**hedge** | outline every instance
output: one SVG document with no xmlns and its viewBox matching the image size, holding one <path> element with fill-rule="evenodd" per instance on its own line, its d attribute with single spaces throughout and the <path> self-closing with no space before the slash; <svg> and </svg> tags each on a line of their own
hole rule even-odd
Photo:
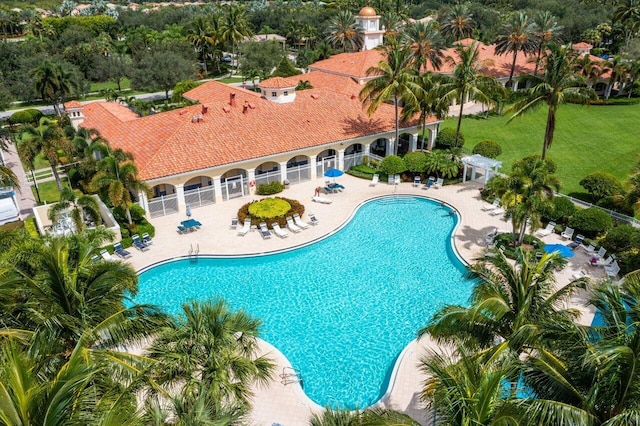
<svg viewBox="0 0 640 426">
<path fill-rule="evenodd" d="M 588 209 L 579 210 L 569 219 L 568 226 L 572 227 L 579 233 L 584 235 L 589 238 L 593 238 L 600 234 L 607 232 L 613 227 L 613 220 L 607 213 L 597 208 L 586 208 Z"/>
<path fill-rule="evenodd" d="M 492 140 L 483 140 L 476 145 L 473 149 L 472 153 L 481 155 L 485 157 L 491 158 L 495 158 L 502 153 L 501 145 L 497 142 Z"/>
<path fill-rule="evenodd" d="M 284 189 L 284 184 L 277 181 L 275 181 L 270 183 L 257 185 L 256 190 L 256 194 L 261 195 L 271 195 L 282 192 Z"/>
<path fill-rule="evenodd" d="M 272 223 L 277 222 L 282 227 L 286 227 L 286 217 L 292 216 L 297 213 L 302 217 L 306 208 L 299 201 L 281 197 L 277 197 L 287 202 L 291 205 L 291 209 L 283 215 L 272 219 L 266 224 L 270 228 Z M 251 218 L 251 226 L 259 226 L 264 220 L 257 218 L 253 218 L 249 213 L 249 207 L 252 203 L 257 202 L 257 200 L 243 205 L 238 211 L 238 219 L 239 223 L 243 223 L 246 218 Z"/>
<path fill-rule="evenodd" d="M 455 141 L 456 133 L 455 129 L 451 128 L 442 128 L 438 133 L 436 137 L 436 145 L 448 148 L 454 146 Z M 458 147 L 462 147 L 464 144 L 464 136 L 460 132 L 458 142 Z"/>
</svg>

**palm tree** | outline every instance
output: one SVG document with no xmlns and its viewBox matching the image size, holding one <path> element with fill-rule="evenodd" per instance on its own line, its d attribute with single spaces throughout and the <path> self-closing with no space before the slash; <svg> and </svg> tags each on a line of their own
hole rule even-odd
<svg viewBox="0 0 640 426">
<path fill-rule="evenodd" d="M 64 212 L 70 211 L 70 217 L 74 224 L 76 232 L 81 232 L 85 226 L 84 218 L 87 217 L 97 225 L 101 223 L 100 207 L 95 198 L 89 195 L 76 196 L 75 192 L 70 188 L 65 186 L 60 194 L 60 201 L 48 210 L 48 218 L 54 223 L 58 222 Z"/>
<path fill-rule="evenodd" d="M 458 41 L 466 37 L 470 37 L 475 27 L 475 24 L 473 20 L 473 16 L 466 4 L 458 3 L 452 7 L 450 12 L 445 17 L 441 24 L 441 32 L 445 37 L 452 38 L 456 41 Z"/>
<path fill-rule="evenodd" d="M 22 158 L 30 165 L 38 153 L 42 152 L 49 163 L 54 177 L 60 192 L 63 188 L 57 168 L 61 163 L 59 152 L 61 151 L 66 154 L 70 154 L 72 150 L 72 144 L 66 137 L 63 131 L 58 124 L 57 120 L 52 120 L 42 116 L 37 127 L 28 125 L 21 128 L 17 138 L 18 145 L 18 149 Z"/>
<path fill-rule="evenodd" d="M 249 37 L 253 35 L 246 14 L 246 10 L 244 6 L 240 5 L 232 5 L 223 7 L 224 13 L 222 19 L 220 31 L 220 38 L 225 41 L 231 43 L 233 56 L 236 54 L 238 45 L 245 37 Z M 238 63 L 237 56 L 236 58 L 236 67 Z"/>
<path fill-rule="evenodd" d="M 343 52 L 349 51 L 356 51 L 362 48 L 364 41 L 363 37 L 364 31 L 360 26 L 355 23 L 355 17 L 350 11 L 340 11 L 334 19 L 330 21 L 327 30 L 329 34 L 326 39 L 329 44 L 335 48 L 342 47 Z"/>
<path fill-rule="evenodd" d="M 446 99 L 440 96 L 440 79 L 438 75 L 429 72 L 425 72 L 421 75 L 417 77 L 417 82 L 419 86 L 419 91 L 415 93 L 416 99 L 416 104 L 404 106 L 402 112 L 401 119 L 406 122 L 417 113 L 419 113 L 420 128 L 423 132 L 421 149 L 424 150 L 424 131 L 426 128 L 426 121 L 429 116 L 434 115 L 439 119 L 443 119 L 449 110 L 449 104 Z"/>
<path fill-rule="evenodd" d="M 604 66 L 598 61 L 594 61 L 587 55 L 582 55 L 576 59 L 575 64 L 577 72 L 585 78 L 585 82 L 589 88 L 593 88 L 597 83 L 602 75 L 610 70 L 608 67 Z"/>
<path fill-rule="evenodd" d="M 401 98 L 405 105 L 410 105 L 413 109 L 417 103 L 416 94 L 421 90 L 417 82 L 417 73 L 412 64 L 412 53 L 407 47 L 393 44 L 386 49 L 386 60 L 380 61 L 377 66 L 369 68 L 366 72 L 367 76 L 376 76 L 365 84 L 359 95 L 360 99 L 367 108 L 367 114 L 371 115 L 385 102 L 392 101 L 395 109 L 395 132 L 394 155 L 397 155 L 397 149 L 399 137 L 399 103 Z"/>
<path fill-rule="evenodd" d="M 539 76 L 530 76 L 534 87 L 526 90 L 526 95 L 513 106 L 514 113 L 508 122 L 526 113 L 536 109 L 544 104 L 548 106 L 547 123 L 544 138 L 542 153 L 542 159 L 546 159 L 546 152 L 552 145 L 556 123 L 556 114 L 559 107 L 569 100 L 576 103 L 587 104 L 590 99 L 594 97 L 593 90 L 584 87 L 585 78 L 577 73 L 575 63 L 576 58 L 569 47 L 562 47 L 552 43 L 544 56 L 544 73 Z"/>
<path fill-rule="evenodd" d="M 533 256 L 525 251 L 515 265 L 507 259 L 501 250 L 495 250 L 483 256 L 470 267 L 471 276 L 478 280 L 473 287 L 469 306 L 449 305 L 436 312 L 429 325 L 419 331 L 419 335 L 428 334 L 437 341 L 461 344 L 470 350 L 477 349 L 484 350 L 491 349 L 484 354 L 498 360 L 504 360 L 505 365 L 516 365 L 521 356 L 542 349 L 540 335 L 549 322 L 573 320 L 579 314 L 576 310 L 564 308 L 563 303 L 584 285 L 584 281 L 575 281 L 559 289 L 555 288 L 554 269 L 565 262 L 556 254 L 546 254 L 537 262 L 532 261 Z M 515 374 L 512 378 L 512 386 L 518 380 Z"/>
<path fill-rule="evenodd" d="M 79 82 L 77 76 L 73 73 L 65 69 L 61 63 L 54 63 L 46 59 L 41 65 L 29 71 L 35 80 L 35 89 L 42 99 L 50 102 L 58 116 L 62 115 L 58 104 L 64 103 L 67 96 L 75 89 L 79 87 Z"/>
<path fill-rule="evenodd" d="M 609 81 L 605 90 L 605 99 L 609 99 L 612 90 L 616 83 L 626 80 L 627 71 L 628 67 L 628 63 L 623 60 L 621 56 L 615 56 L 612 60 L 605 62 L 606 66 L 611 70 Z M 621 90 L 619 90 L 620 95 Z"/>
<path fill-rule="evenodd" d="M 259 333 L 260 321 L 249 316 L 243 311 L 231 312 L 223 299 L 215 301 L 193 301 L 183 304 L 184 316 L 177 319 L 175 325 L 161 332 L 148 351 L 150 357 L 156 360 L 158 364 L 151 373 L 155 381 L 169 389 L 175 389 L 178 385 L 183 395 L 193 395 L 201 386 L 207 389 L 214 401 L 223 401 L 231 406 L 246 407 L 252 394 L 250 387 L 254 384 L 265 384 L 271 379 L 275 366 L 267 356 L 257 356 L 257 340 Z"/>
<path fill-rule="evenodd" d="M 466 47 L 459 44 L 454 48 L 459 59 L 447 58 L 455 67 L 453 72 L 453 76 L 446 82 L 442 84 L 442 92 L 441 96 L 450 103 L 455 100 L 460 105 L 457 123 L 454 147 L 458 146 L 464 104 L 467 99 L 490 105 L 495 103 L 493 94 L 498 93 L 502 93 L 502 87 L 495 78 L 481 74 L 482 69 L 487 65 L 479 60 L 479 45 L 475 42 Z"/>
<path fill-rule="evenodd" d="M 496 41 L 495 52 L 497 55 L 501 55 L 512 52 L 513 56 L 509 77 L 506 86 L 511 88 L 513 84 L 513 77 L 518 53 L 522 52 L 526 55 L 533 53 L 537 46 L 535 32 L 537 27 L 524 12 L 515 12 L 510 18 L 501 28 L 501 32 Z"/>
<path fill-rule="evenodd" d="M 114 207 L 120 207 L 125 210 L 128 222 L 132 223 L 130 209 L 133 204 L 131 191 L 142 191 L 149 192 L 149 188 L 147 184 L 138 178 L 138 170 L 130 154 L 118 149 L 102 159 L 99 163 L 99 170 L 91 181 L 90 186 L 97 191 L 106 191 L 109 200 Z"/>
<path fill-rule="evenodd" d="M 542 52 L 546 45 L 553 40 L 557 40 L 563 28 L 562 26 L 558 24 L 557 19 L 550 11 L 539 11 L 534 17 L 534 21 L 535 25 L 534 34 L 536 38 L 537 46 L 537 51 L 536 62 L 534 71 L 534 75 L 537 75 L 542 56 Z"/>
<path fill-rule="evenodd" d="M 349 411 L 351 410 L 343 410 L 328 408 L 326 408 L 321 414 L 315 413 L 312 416 L 309 423 L 310 426 L 359 426 L 362 424 L 360 418 L 361 414 L 359 410 Z"/>
<path fill-rule="evenodd" d="M 188 40 L 192 42 L 196 50 L 199 54 L 204 65 L 204 71 L 206 75 L 208 73 L 207 64 L 207 60 L 209 57 L 210 53 L 218 43 L 218 35 L 214 30 L 210 22 L 210 19 L 203 16 L 196 16 L 189 27 L 187 37 Z"/>
<path fill-rule="evenodd" d="M 12 169 L 7 166 L 0 160 L 0 186 L 12 186 L 19 191 L 20 189 L 20 185 L 16 175 L 15 174 Z M 0 151 L 8 152 L 9 146 L 10 141 L 11 143 L 10 135 L 10 131 L 7 129 L 0 129 Z"/>
<path fill-rule="evenodd" d="M 514 409 L 507 409 L 508 403 L 504 393 L 504 382 L 514 375 L 513 367 L 497 365 L 483 360 L 481 356 L 470 353 L 464 347 L 459 346 L 456 356 L 447 356 L 433 352 L 421 360 L 420 369 L 429 376 L 422 391 L 421 398 L 434 412 L 438 419 L 438 424 L 461 426 L 472 425 L 521 424 L 517 422 L 507 422 L 501 423 L 501 419 L 517 420 L 519 416 L 514 416 Z"/>
<path fill-rule="evenodd" d="M 640 0 L 623 0 L 617 4 L 617 6 L 612 17 L 612 23 L 619 23 L 625 28 L 625 48 L 628 48 L 631 40 L 640 25 Z"/>
<path fill-rule="evenodd" d="M 403 35 L 411 50 L 414 56 L 413 60 L 417 70 L 419 70 L 428 63 L 432 66 L 434 70 L 439 70 L 444 56 L 442 52 L 443 45 L 443 41 L 437 29 L 430 23 L 424 23 L 419 21 L 406 26 L 403 32 Z"/>
<path fill-rule="evenodd" d="M 546 208 L 552 207 L 552 200 L 554 196 L 554 190 L 559 190 L 560 182 L 554 175 L 550 173 L 546 161 L 537 156 L 530 156 L 518 161 L 513 164 L 511 173 L 507 176 L 497 176 L 488 183 L 487 190 L 501 199 L 502 205 L 506 207 L 507 215 L 511 216 L 513 227 L 513 240 L 515 246 L 520 246 L 524 240 L 527 224 L 531 222 L 531 227 L 536 228 L 540 221 L 541 213 Z"/>
</svg>

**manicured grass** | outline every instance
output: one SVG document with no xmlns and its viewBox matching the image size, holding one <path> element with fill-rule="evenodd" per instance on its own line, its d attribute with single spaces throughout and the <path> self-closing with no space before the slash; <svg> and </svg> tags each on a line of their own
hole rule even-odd
<svg viewBox="0 0 640 426">
<path fill-rule="evenodd" d="M 566 194 L 577 193 L 587 193 L 578 183 L 584 176 L 597 171 L 608 172 L 625 182 L 638 160 L 638 144 L 632 129 L 638 129 L 640 125 L 640 105 L 620 106 L 592 106 L 564 105 L 558 110 L 554 141 L 546 155 L 557 163 L 557 175 L 562 183 L 561 192 Z M 463 118 L 461 130 L 465 138 L 464 152 L 470 153 L 475 145 L 482 140 L 491 139 L 500 143 L 503 152 L 497 159 L 503 162 L 502 172 L 508 172 L 514 161 L 531 154 L 541 154 L 546 122 L 547 110 L 543 107 L 532 113 L 514 120 L 507 124 L 510 114 L 500 117 L 492 116 L 487 119 L 477 118 Z M 442 127 L 456 127 L 456 118 L 448 118 Z"/>
<path fill-rule="evenodd" d="M 215 80 L 226 84 L 233 83 L 237 83 L 245 81 L 245 79 L 241 77 L 226 77 L 228 78 L 217 79 Z"/>
<path fill-rule="evenodd" d="M 43 205 L 46 202 L 48 204 L 59 202 L 60 198 L 60 193 L 57 186 L 55 180 L 38 184 L 38 188 L 40 196 L 40 200 Z M 36 193 L 35 187 L 33 185 L 31 188 L 33 192 L 36 202 L 38 199 Z"/>
<path fill-rule="evenodd" d="M 97 82 L 91 83 L 90 88 L 90 92 L 99 92 L 103 90 L 111 89 L 118 90 L 118 87 L 116 83 L 112 81 L 105 82 Z M 121 80 L 121 90 L 125 90 L 130 88 L 130 79 L 125 78 Z"/>
</svg>

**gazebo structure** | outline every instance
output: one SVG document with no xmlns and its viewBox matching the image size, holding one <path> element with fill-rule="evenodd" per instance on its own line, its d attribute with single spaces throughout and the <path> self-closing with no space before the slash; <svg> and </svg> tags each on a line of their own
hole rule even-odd
<svg viewBox="0 0 640 426">
<path fill-rule="evenodd" d="M 462 158 L 462 162 L 464 166 L 463 173 L 463 182 L 467 181 L 467 171 L 470 166 L 471 168 L 471 175 L 470 180 L 476 180 L 476 174 L 479 168 L 484 170 L 484 175 L 483 182 L 485 184 L 494 176 L 498 173 L 498 169 L 502 166 L 502 162 L 476 154 L 474 155 Z"/>
</svg>

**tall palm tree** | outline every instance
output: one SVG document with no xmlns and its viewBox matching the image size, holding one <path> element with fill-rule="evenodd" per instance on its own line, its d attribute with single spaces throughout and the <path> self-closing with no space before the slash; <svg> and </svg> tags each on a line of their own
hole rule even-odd
<svg viewBox="0 0 640 426">
<path fill-rule="evenodd" d="M 585 284 L 581 281 L 575 281 L 559 289 L 555 288 L 554 269 L 564 262 L 557 254 L 546 254 L 536 263 L 531 255 L 525 252 L 515 265 L 499 250 L 495 250 L 483 256 L 470 267 L 471 276 L 477 280 L 472 289 L 469 306 L 449 305 L 444 307 L 437 312 L 428 325 L 419 331 L 419 335 L 428 334 L 437 341 L 458 343 L 470 349 L 490 350 L 485 354 L 497 360 L 502 359 L 508 365 L 516 365 L 520 357 L 542 348 L 540 336 L 547 324 L 559 321 L 573 320 L 579 313 L 575 310 L 566 308 L 563 303 Z M 511 379 L 514 385 L 518 377 L 514 375 Z"/>
<path fill-rule="evenodd" d="M 221 23 L 220 34 L 221 39 L 231 44 L 234 57 L 237 51 L 238 44 L 246 37 L 249 37 L 253 35 L 246 13 L 246 8 L 241 5 L 230 5 L 223 8 L 224 12 Z M 236 56 L 236 67 L 238 63 Z"/>
<path fill-rule="evenodd" d="M 59 191 L 62 191 L 62 183 L 57 168 L 61 163 L 61 159 L 59 153 L 70 154 L 73 148 L 71 143 L 67 138 L 57 121 L 42 117 L 36 127 L 29 125 L 22 127 L 19 132 L 17 139 L 19 152 L 21 156 L 27 163 L 31 164 L 36 155 L 42 152 L 49 163 L 54 177 L 56 181 Z"/>
<path fill-rule="evenodd" d="M 348 50 L 353 51 L 357 51 L 362 48 L 364 41 L 364 31 L 361 26 L 357 25 L 355 22 L 355 17 L 350 11 L 339 11 L 335 18 L 330 21 L 327 29 L 328 35 L 325 40 L 335 48 L 341 47 L 345 53 Z"/>
<path fill-rule="evenodd" d="M 506 176 L 497 176 L 489 182 L 487 189 L 493 194 L 499 197 L 503 205 L 507 207 L 507 213 L 511 218 L 513 226 L 513 240 L 515 246 L 520 246 L 524 240 L 527 224 L 530 223 L 533 229 L 540 223 L 541 211 L 552 206 L 552 200 L 554 196 L 554 191 L 559 189 L 560 183 L 556 176 L 550 173 L 546 161 L 537 156 L 531 156 L 518 161 L 513 164 L 511 173 Z"/>
<path fill-rule="evenodd" d="M 585 82 L 589 88 L 593 88 L 597 83 L 603 74 L 610 71 L 610 69 L 599 61 L 594 61 L 587 55 L 582 55 L 576 59 L 575 63 L 576 71 L 585 78 Z"/>
<path fill-rule="evenodd" d="M 13 170 L 0 161 L 0 186 L 12 186 L 19 191 L 20 189 L 20 185 L 16 175 Z M 10 142 L 11 144 L 11 135 L 9 129 L 0 129 L 0 151 L 8 152 L 9 147 Z"/>
<path fill-rule="evenodd" d="M 30 72 L 34 79 L 36 92 L 40 95 L 43 100 L 49 101 L 52 105 L 57 115 L 61 115 L 59 104 L 64 102 L 67 96 L 75 89 L 79 88 L 79 79 L 75 74 L 65 69 L 61 63 L 55 63 L 45 59 L 41 65 L 31 70 Z"/>
<path fill-rule="evenodd" d="M 495 97 L 491 94 L 502 92 L 502 88 L 495 78 L 480 73 L 487 64 L 479 60 L 479 45 L 475 42 L 466 47 L 459 44 L 455 48 L 457 59 L 450 57 L 446 59 L 454 65 L 453 76 L 446 82 L 442 84 L 442 96 L 450 103 L 455 100 L 459 105 L 459 110 L 454 147 L 458 146 L 463 111 L 463 107 L 467 99 L 480 102 L 484 104 L 491 105 L 495 103 Z"/>
<path fill-rule="evenodd" d="M 450 12 L 446 15 L 441 23 L 441 32 L 445 37 L 452 38 L 456 41 L 458 41 L 466 37 L 470 37 L 475 27 L 475 23 L 473 20 L 473 15 L 466 4 L 458 3 L 452 7 Z"/>
<path fill-rule="evenodd" d="M 85 226 L 85 216 L 97 225 L 102 222 L 99 205 L 95 198 L 89 195 L 83 194 L 77 197 L 74 190 L 69 187 L 65 186 L 60 194 L 60 201 L 55 204 L 48 212 L 48 217 L 54 224 L 60 219 L 63 213 L 69 211 L 70 217 L 74 224 L 76 232 L 82 232 Z"/>
<path fill-rule="evenodd" d="M 416 103 L 403 106 L 401 118 L 403 121 L 407 121 L 417 113 L 419 114 L 420 129 L 424 132 L 426 128 L 426 121 L 429 116 L 434 115 L 439 119 L 443 119 L 446 115 L 449 108 L 449 104 L 446 99 L 440 96 L 440 79 L 438 75 L 429 72 L 425 72 L 418 76 L 416 80 L 419 86 L 419 91 L 415 93 L 416 99 Z M 423 133 L 421 149 L 424 149 L 424 135 Z"/>
<path fill-rule="evenodd" d="M 365 84 L 359 95 L 360 99 L 367 108 L 367 114 L 372 115 L 382 104 L 391 100 L 395 109 L 395 132 L 394 155 L 397 155 L 397 149 L 399 138 L 399 104 L 400 100 L 414 108 L 417 103 L 416 93 L 420 92 L 420 88 L 417 82 L 417 73 L 412 64 L 413 56 L 407 47 L 396 44 L 392 44 L 386 48 L 386 59 L 379 62 L 377 66 L 371 67 L 366 72 L 367 76 L 376 76 Z"/>
<path fill-rule="evenodd" d="M 133 204 L 133 200 L 131 191 L 142 191 L 149 192 L 149 186 L 143 181 L 138 178 L 138 170 L 133 160 L 132 155 L 123 151 L 118 149 L 109 154 L 100 161 L 98 166 L 99 170 L 91 181 L 90 186 L 97 191 L 106 191 L 109 200 L 114 207 L 121 207 L 125 210 L 128 222 L 132 223 L 130 209 Z"/>
<path fill-rule="evenodd" d="M 564 26 L 558 25 L 558 19 L 549 11 L 539 11 L 534 17 L 535 28 L 534 33 L 537 45 L 537 52 L 534 75 L 537 75 L 542 56 L 542 52 L 546 45 L 550 42 L 558 39 Z"/>
<path fill-rule="evenodd" d="M 513 77 L 518 53 L 521 52 L 526 55 L 532 54 L 537 49 L 537 42 L 535 32 L 537 27 L 535 23 L 530 19 L 526 13 L 520 12 L 516 12 L 511 15 L 509 20 L 502 25 L 499 35 L 496 40 L 495 53 L 498 55 L 503 55 L 511 52 L 513 56 L 509 77 L 507 83 L 507 87 L 513 86 Z"/>
<path fill-rule="evenodd" d="M 199 54 L 204 65 L 204 70 L 205 74 L 208 73 L 207 65 L 207 61 L 212 51 L 219 41 L 219 37 L 211 24 L 211 20 L 216 18 L 206 18 L 200 15 L 195 17 L 188 28 L 187 39 L 192 42 L 196 50 Z"/>
<path fill-rule="evenodd" d="M 402 33 L 414 56 L 413 60 L 416 67 L 419 71 L 424 66 L 430 64 L 434 70 L 440 70 L 444 56 L 442 52 L 444 41 L 433 24 L 418 21 L 405 27 Z"/>
<path fill-rule="evenodd" d="M 605 99 L 609 99 L 613 88 L 616 84 L 625 80 L 627 75 L 628 66 L 628 62 L 624 61 L 621 56 L 616 56 L 610 60 L 605 63 L 607 67 L 611 70 L 609 81 L 605 90 Z M 621 91 L 620 89 L 619 95 Z"/>
<path fill-rule="evenodd" d="M 552 43 L 544 55 L 544 74 L 530 77 L 534 86 L 526 90 L 526 95 L 513 106 L 514 113 L 508 122 L 543 105 L 548 105 L 547 121 L 542 150 L 542 159 L 546 159 L 546 154 L 553 141 L 556 124 L 556 116 L 558 108 L 569 100 L 576 103 L 587 104 L 594 95 L 592 90 L 584 87 L 585 78 L 577 73 L 575 63 L 576 57 L 569 47 L 562 47 Z"/>
<path fill-rule="evenodd" d="M 183 395 L 192 395 L 202 386 L 208 389 L 214 401 L 222 401 L 232 406 L 246 407 L 252 394 L 250 387 L 255 384 L 265 384 L 271 379 L 275 366 L 268 356 L 257 356 L 257 339 L 259 335 L 260 321 L 249 316 L 243 311 L 231 312 L 224 300 L 214 301 L 193 301 L 183 304 L 183 317 L 179 317 L 174 325 L 161 332 L 148 351 L 149 356 L 158 362 L 151 373 L 155 381 L 171 390 L 179 386 Z"/>
<path fill-rule="evenodd" d="M 617 4 L 617 6 L 612 17 L 612 23 L 619 23 L 625 28 L 625 48 L 628 48 L 632 37 L 640 25 L 640 0 L 623 0 Z"/>
</svg>

